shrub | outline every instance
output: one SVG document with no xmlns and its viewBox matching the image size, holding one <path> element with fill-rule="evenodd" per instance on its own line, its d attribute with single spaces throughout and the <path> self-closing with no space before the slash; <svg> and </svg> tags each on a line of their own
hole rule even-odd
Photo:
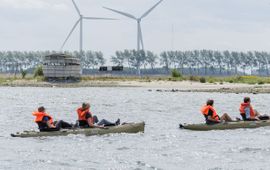
<svg viewBox="0 0 270 170">
<path fill-rule="evenodd" d="M 147 76 L 145 81 L 147 82 L 151 82 L 151 81 L 150 77 Z"/>
<path fill-rule="evenodd" d="M 206 83 L 206 81 L 205 77 L 200 77 L 200 80 L 198 80 L 202 83 Z"/>
<path fill-rule="evenodd" d="M 174 82 L 178 81 L 182 81 L 182 79 L 180 78 L 169 78 L 169 81 L 174 81 Z"/>
<path fill-rule="evenodd" d="M 36 77 L 40 76 L 40 77 L 44 76 L 42 66 L 38 66 L 35 70 L 34 73 L 34 77 Z"/>
<path fill-rule="evenodd" d="M 257 83 L 260 85 L 261 85 L 265 84 L 262 80 Z"/>
<path fill-rule="evenodd" d="M 26 70 L 22 70 L 21 73 L 22 79 L 24 79 L 26 77 L 27 73 L 27 71 Z"/>
<path fill-rule="evenodd" d="M 182 77 L 181 73 L 176 69 L 173 69 L 171 73 L 172 77 L 177 78 Z"/>
<path fill-rule="evenodd" d="M 195 76 L 191 75 L 190 77 L 189 75 L 189 80 L 192 81 L 199 81 L 199 78 Z"/>
<path fill-rule="evenodd" d="M 242 76 L 238 76 L 235 78 L 237 82 L 239 82 L 243 81 L 243 77 Z"/>
<path fill-rule="evenodd" d="M 214 83 L 214 81 L 215 80 L 211 79 L 210 78 L 209 83 Z"/>
</svg>

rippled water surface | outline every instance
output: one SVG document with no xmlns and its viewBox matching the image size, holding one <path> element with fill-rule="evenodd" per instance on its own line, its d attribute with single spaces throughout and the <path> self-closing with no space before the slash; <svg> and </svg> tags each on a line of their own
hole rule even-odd
<svg viewBox="0 0 270 170">
<path fill-rule="evenodd" d="M 219 112 L 227 112 L 234 117 L 238 116 L 238 106 L 245 94 L 223 94 L 215 93 L 211 94 L 203 93 L 163 93 L 149 90 L 144 88 L 21 88 L 0 88 L 0 169 L 101 169 L 167 169 L 171 170 L 178 169 L 209 169 L 213 170 L 228 169 L 270 169 L 270 128 L 246 129 L 220 131 L 196 132 L 178 129 L 178 123 L 198 123 L 203 122 L 203 118 L 198 111 L 207 98 L 214 98 L 216 107 Z M 84 100 L 92 103 L 92 112 L 100 118 L 106 118 L 112 121 L 121 117 L 121 121 L 132 122 L 146 121 L 145 133 L 135 134 L 120 134 L 86 137 L 82 135 L 73 135 L 64 137 L 31 138 L 23 139 L 10 137 L 10 133 L 25 130 L 36 129 L 31 112 L 38 106 L 44 105 L 51 114 L 57 119 L 63 119 L 73 123 L 76 119 L 76 109 Z M 254 107 L 264 113 L 268 112 L 270 96 L 265 94 L 251 95 Z"/>
</svg>

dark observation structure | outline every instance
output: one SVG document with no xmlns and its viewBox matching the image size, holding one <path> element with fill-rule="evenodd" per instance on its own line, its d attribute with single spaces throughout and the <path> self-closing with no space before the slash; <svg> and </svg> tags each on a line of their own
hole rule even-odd
<svg viewBox="0 0 270 170">
<path fill-rule="evenodd" d="M 80 60 L 69 55 L 63 54 L 53 54 L 44 57 L 43 65 L 43 69 L 44 77 L 49 80 L 80 80 L 81 74 L 82 73 L 81 69 L 81 65 Z"/>
</svg>

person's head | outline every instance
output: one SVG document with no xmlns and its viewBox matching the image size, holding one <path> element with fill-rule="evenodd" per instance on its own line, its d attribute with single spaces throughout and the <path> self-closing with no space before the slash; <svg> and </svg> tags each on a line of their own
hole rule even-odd
<svg viewBox="0 0 270 170">
<path fill-rule="evenodd" d="M 42 106 L 38 108 L 38 112 L 45 112 L 45 108 Z"/>
<path fill-rule="evenodd" d="M 88 103 L 83 103 L 82 105 L 82 109 L 85 110 L 86 110 L 90 108 L 90 104 Z"/>
<path fill-rule="evenodd" d="M 213 106 L 214 102 L 214 100 L 212 99 L 208 99 L 206 103 L 206 105 L 208 105 Z"/>
<path fill-rule="evenodd" d="M 244 97 L 244 103 L 250 103 L 251 102 L 250 97 Z"/>
</svg>

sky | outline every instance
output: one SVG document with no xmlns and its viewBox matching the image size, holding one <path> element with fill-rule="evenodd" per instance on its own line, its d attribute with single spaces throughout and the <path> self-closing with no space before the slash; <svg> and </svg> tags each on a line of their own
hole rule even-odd
<svg viewBox="0 0 270 170">
<path fill-rule="evenodd" d="M 159 53 L 165 50 L 187 50 L 202 49 L 246 51 L 251 50 L 270 51 L 270 0 L 265 0 L 165 0 L 142 21 L 142 30 L 144 39 L 145 49 Z M 73 5 L 71 0 L 0 0 L 0 51 L 13 50 L 27 51 L 46 50 L 59 50 L 69 32 L 79 17 Z M 114 21 L 104 21 L 86 20 L 84 23 L 84 50 L 102 51 L 108 59 L 116 50 L 131 49 L 135 49 L 137 41 L 137 32 L 136 21 L 102 8 L 104 6 L 126 12 L 139 17 L 159 0 L 75 0 L 83 15 L 91 17 L 109 17 L 119 19 Z M 63 50 L 79 50 L 79 27 L 76 28 Z"/>
</svg>

